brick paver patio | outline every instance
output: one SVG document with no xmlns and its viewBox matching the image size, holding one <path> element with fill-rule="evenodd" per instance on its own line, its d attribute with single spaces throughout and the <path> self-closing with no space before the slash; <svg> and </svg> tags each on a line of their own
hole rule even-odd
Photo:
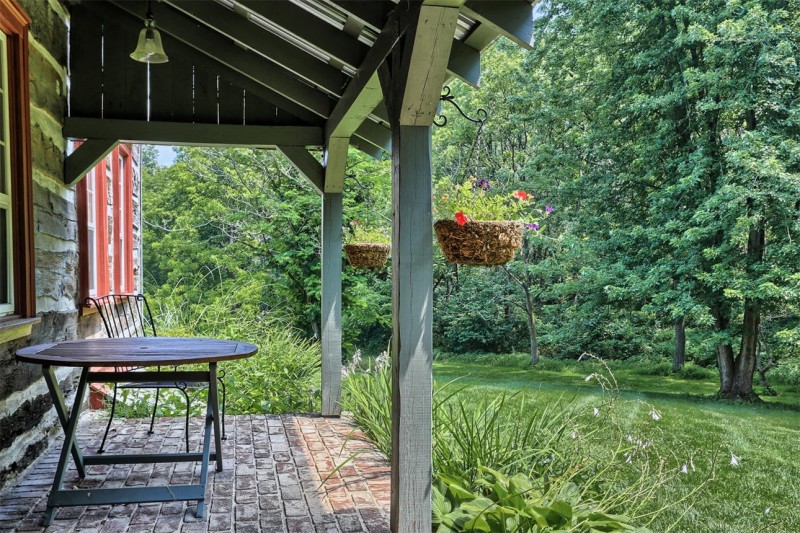
<svg viewBox="0 0 800 533">
<path fill-rule="evenodd" d="M 179 502 L 60 508 L 55 521 L 46 531 L 139 532 L 190 532 L 221 531 L 252 532 L 388 532 L 390 473 L 385 457 L 364 441 L 346 418 L 334 419 L 303 415 L 297 416 L 254 415 L 227 417 L 228 440 L 223 442 L 224 471 L 217 474 L 211 466 L 207 489 L 207 510 L 205 519 L 195 517 L 195 502 Z M 51 485 L 60 447 L 59 441 L 31 469 L 19 483 L 0 494 L 0 531 L 41 531 L 47 495 Z M 89 466 L 86 478 L 81 481 L 73 467 L 69 471 L 65 485 L 83 488 L 156 485 L 169 483 L 190 483 L 199 475 L 199 464 L 194 463 Z M 149 420 L 133 419 L 115 421 L 106 447 L 110 452 L 143 453 L 183 451 L 183 420 L 179 418 L 158 419 L 155 435 L 147 435 Z M 94 413 L 88 413 L 81 421 L 79 432 L 82 448 L 93 453 L 100 441 L 105 421 Z M 192 447 L 200 449 L 201 419 L 192 419 Z M 324 483 L 323 479 L 351 456 L 355 456 Z"/>
</svg>

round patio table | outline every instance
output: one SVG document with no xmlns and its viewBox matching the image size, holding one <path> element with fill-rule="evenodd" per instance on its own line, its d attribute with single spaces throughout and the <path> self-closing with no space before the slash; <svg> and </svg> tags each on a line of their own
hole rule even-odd
<svg viewBox="0 0 800 533">
<path fill-rule="evenodd" d="M 217 383 L 217 362 L 246 358 L 256 353 L 257 347 L 252 344 L 228 340 L 201 338 L 151 337 L 86 339 L 30 346 L 17 351 L 16 360 L 41 365 L 50 394 L 65 433 L 65 437 L 47 506 L 44 524 L 51 525 L 57 506 L 98 505 L 168 501 L 198 501 L 196 515 L 203 518 L 205 510 L 205 492 L 209 460 L 215 460 L 217 471 L 222 471 L 222 461 Z M 202 452 L 183 453 L 96 455 L 83 455 L 75 438 L 80 413 L 88 383 L 97 382 L 117 382 L 208 382 L 208 395 Z M 92 465 L 155 463 L 193 461 L 201 461 L 201 476 L 198 484 L 63 490 L 62 486 L 70 454 L 81 477 L 85 477 L 85 467 Z M 68 414 L 65 401 L 54 372 L 53 366 L 81 367 L 81 374 L 72 409 Z M 160 367 L 168 368 L 146 368 L 141 371 L 92 372 L 92 367 Z M 178 370 L 173 365 L 208 364 L 208 370 Z M 214 453 L 210 452 L 213 427 Z"/>
</svg>

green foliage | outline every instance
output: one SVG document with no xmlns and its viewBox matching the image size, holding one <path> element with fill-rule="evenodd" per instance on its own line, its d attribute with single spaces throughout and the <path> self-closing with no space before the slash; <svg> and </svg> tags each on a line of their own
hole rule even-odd
<svg viewBox="0 0 800 533">
<path fill-rule="evenodd" d="M 491 181 L 484 179 L 478 180 L 474 175 L 464 181 L 454 185 L 449 178 L 443 178 L 437 181 L 434 188 L 434 217 L 441 219 L 455 219 L 456 213 L 463 213 L 469 220 L 484 221 L 519 221 L 532 224 L 538 222 L 542 216 L 542 209 L 536 209 L 531 206 L 533 195 L 523 191 L 516 191 L 512 193 L 493 191 Z"/>
<path fill-rule="evenodd" d="M 433 486 L 433 523 L 437 533 L 468 532 L 472 531 L 498 533 L 513 532 L 539 532 L 561 530 L 579 532 L 608 532 L 631 531 L 646 533 L 649 529 L 630 525 L 631 519 L 625 516 L 608 514 L 595 510 L 592 505 L 581 501 L 579 488 L 573 484 L 565 485 L 559 493 L 547 498 L 537 486 L 538 482 L 521 473 L 510 477 L 486 467 L 480 467 L 480 477 L 475 481 L 480 491 L 472 492 L 472 485 L 465 486 L 459 477 L 440 476 L 438 486 Z"/>
<path fill-rule="evenodd" d="M 433 406 L 433 469 L 439 493 L 433 495 L 434 519 L 444 531 L 504 531 L 503 524 L 511 531 L 529 531 L 532 523 L 544 529 L 555 524 L 572 527 L 579 531 L 591 531 L 592 520 L 597 531 L 624 531 L 628 524 L 647 524 L 667 508 L 687 502 L 696 492 L 678 498 L 660 509 L 653 505 L 653 497 L 672 483 L 679 467 L 664 468 L 670 459 L 660 456 L 651 442 L 642 437 L 632 437 L 617 418 L 626 418 L 613 394 L 595 404 L 594 410 L 577 401 L 535 402 L 517 394 L 486 396 L 476 393 L 475 387 L 435 386 Z M 350 370 L 344 382 L 344 407 L 381 451 L 391 453 L 391 375 L 385 365 L 370 365 L 362 372 Z M 510 488 L 512 479 L 518 487 L 531 487 L 523 494 L 515 494 Z M 594 373 L 605 385 L 613 383 L 599 373 Z M 632 518 L 607 516 L 625 512 Z M 699 490 L 705 483 L 701 480 L 695 490 Z M 572 515 L 559 515 L 559 510 Z"/>
<path fill-rule="evenodd" d="M 229 414 L 283 413 L 312 412 L 320 410 L 320 350 L 319 345 L 303 339 L 285 323 L 258 310 L 252 301 L 252 286 L 244 285 L 229 293 L 218 291 L 206 295 L 204 301 L 194 303 L 185 301 L 178 303 L 170 299 L 151 301 L 159 334 L 163 336 L 188 336 L 235 339 L 255 344 L 259 349 L 255 355 L 249 358 L 221 363 L 218 368 L 226 383 L 226 409 Z M 164 389 L 159 396 L 159 416 L 184 416 L 185 400 L 179 391 Z M 147 416 L 153 400 L 153 393 L 146 391 L 141 393 L 132 393 L 122 398 L 129 407 L 123 409 L 123 416 Z M 189 390 L 195 398 L 192 402 L 194 416 L 204 415 L 205 390 Z"/>
<path fill-rule="evenodd" d="M 365 243 L 384 244 L 390 244 L 391 240 L 390 233 L 388 229 L 384 227 L 368 227 L 356 221 L 352 227 L 351 231 L 345 234 L 345 240 L 347 244 L 361 244 Z"/>
</svg>

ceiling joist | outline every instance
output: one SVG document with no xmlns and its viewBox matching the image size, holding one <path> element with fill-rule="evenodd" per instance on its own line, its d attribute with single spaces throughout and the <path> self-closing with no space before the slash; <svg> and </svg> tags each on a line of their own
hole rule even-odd
<svg viewBox="0 0 800 533">
<path fill-rule="evenodd" d="M 104 119 L 66 118 L 63 133 L 66 138 L 114 139 L 122 142 L 152 144 L 209 146 L 268 147 L 284 146 L 319 147 L 323 146 L 323 128 L 313 126 L 257 126 L 253 125 L 201 124 L 168 122 Z"/>
</svg>

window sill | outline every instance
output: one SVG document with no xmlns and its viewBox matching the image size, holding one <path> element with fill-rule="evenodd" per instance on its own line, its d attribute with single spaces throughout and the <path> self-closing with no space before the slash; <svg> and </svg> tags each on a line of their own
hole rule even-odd
<svg viewBox="0 0 800 533">
<path fill-rule="evenodd" d="M 30 336 L 32 330 L 32 326 L 41 322 L 41 318 L 37 317 L 32 318 L 18 318 L 0 319 L 0 344 L 6 343 L 20 338 Z"/>
</svg>

